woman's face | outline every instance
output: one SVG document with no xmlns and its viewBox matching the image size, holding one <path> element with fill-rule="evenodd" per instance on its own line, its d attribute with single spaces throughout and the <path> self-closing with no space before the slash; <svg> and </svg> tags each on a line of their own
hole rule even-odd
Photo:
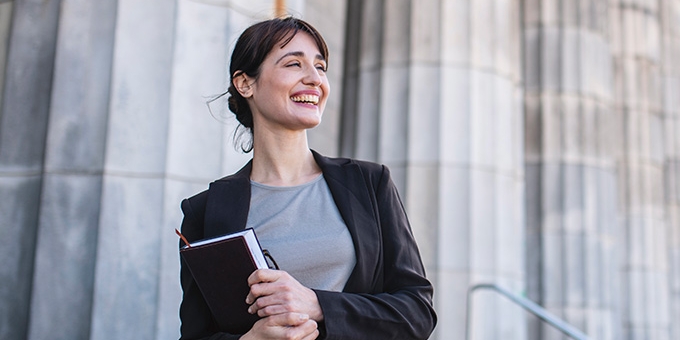
<svg viewBox="0 0 680 340">
<path fill-rule="evenodd" d="M 251 96 L 247 96 L 253 115 L 255 131 L 302 130 L 315 127 L 320 123 L 330 89 L 326 73 L 327 65 L 312 37 L 307 32 L 299 32 L 281 49 L 277 44 L 262 63 L 260 74 L 257 80 L 247 79 Z"/>
</svg>

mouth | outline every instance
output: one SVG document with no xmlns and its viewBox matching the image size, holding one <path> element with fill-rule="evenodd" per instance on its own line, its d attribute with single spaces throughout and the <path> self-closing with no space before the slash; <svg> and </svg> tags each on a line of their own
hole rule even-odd
<svg viewBox="0 0 680 340">
<path fill-rule="evenodd" d="M 299 95 L 293 96 L 292 95 L 291 100 L 297 103 L 302 103 L 307 104 L 318 105 L 319 99 L 319 95 L 305 94 L 303 95 Z"/>
</svg>

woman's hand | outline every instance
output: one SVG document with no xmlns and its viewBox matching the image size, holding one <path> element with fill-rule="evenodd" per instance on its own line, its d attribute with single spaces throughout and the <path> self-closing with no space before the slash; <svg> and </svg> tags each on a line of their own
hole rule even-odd
<svg viewBox="0 0 680 340">
<path fill-rule="evenodd" d="M 257 314 L 261 317 L 273 316 L 278 314 L 291 313 L 299 313 L 308 315 L 309 319 L 319 322 L 323 320 L 323 313 L 320 306 L 315 292 L 301 284 L 286 272 L 281 270 L 259 269 L 252 273 L 248 280 L 250 291 L 245 301 L 251 306 L 248 311 L 252 314 Z"/>
<path fill-rule="evenodd" d="M 280 339 L 291 340 L 313 340 L 317 338 L 319 334 L 316 322 L 309 319 L 309 315 L 298 313 L 285 313 L 266 317 L 257 321 L 253 326 L 250 331 L 243 335 L 240 340 Z"/>
</svg>

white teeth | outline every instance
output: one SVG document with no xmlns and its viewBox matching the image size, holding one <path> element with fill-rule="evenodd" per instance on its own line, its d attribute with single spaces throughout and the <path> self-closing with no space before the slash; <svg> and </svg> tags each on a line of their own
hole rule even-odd
<svg viewBox="0 0 680 340">
<path fill-rule="evenodd" d="M 315 95 L 298 95 L 300 96 L 295 96 L 291 97 L 292 100 L 296 102 L 302 102 L 314 104 L 318 104 L 319 98 L 319 96 Z"/>
</svg>

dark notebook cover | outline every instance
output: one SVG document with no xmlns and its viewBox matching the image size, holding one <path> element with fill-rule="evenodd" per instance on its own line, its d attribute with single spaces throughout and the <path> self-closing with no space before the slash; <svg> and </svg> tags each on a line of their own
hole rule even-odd
<svg viewBox="0 0 680 340">
<path fill-rule="evenodd" d="M 189 268 L 200 290 L 221 330 L 234 334 L 245 334 L 260 317 L 247 313 L 248 305 L 245 300 L 249 292 L 247 279 L 258 267 L 244 235 L 223 239 L 205 244 L 183 247 L 179 252 Z M 265 260 L 258 242 L 255 248 L 261 253 L 255 256 L 262 256 L 260 263 Z M 254 232 L 249 229 L 245 232 Z"/>
</svg>

